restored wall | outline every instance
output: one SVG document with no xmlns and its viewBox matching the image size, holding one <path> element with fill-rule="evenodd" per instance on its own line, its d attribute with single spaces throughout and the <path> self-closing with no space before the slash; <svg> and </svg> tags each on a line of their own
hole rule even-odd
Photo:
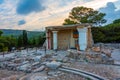
<svg viewBox="0 0 120 80">
<path fill-rule="evenodd" d="M 59 31 L 58 32 L 58 49 L 64 49 L 62 50 L 70 48 L 71 38 L 71 30 L 61 30 Z"/>
</svg>

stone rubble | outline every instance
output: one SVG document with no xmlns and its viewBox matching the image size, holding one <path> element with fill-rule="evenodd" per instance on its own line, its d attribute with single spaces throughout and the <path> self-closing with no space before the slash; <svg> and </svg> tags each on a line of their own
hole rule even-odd
<svg viewBox="0 0 120 80">
<path fill-rule="evenodd" d="M 114 64 L 114 60 L 111 56 L 111 50 L 109 49 L 97 47 L 93 47 L 92 50 L 86 51 L 79 51 L 71 49 L 68 50 L 69 54 L 66 56 L 72 58 L 76 60 L 89 62 L 92 63 L 97 63 L 102 64 L 100 63 L 105 64 Z"/>
<path fill-rule="evenodd" d="M 116 73 L 113 66 L 112 68 L 104 65 L 105 64 L 114 64 L 114 61 L 112 57 L 111 56 L 111 50 L 106 48 L 95 47 L 91 50 L 87 50 L 86 52 L 82 51 L 78 51 L 76 50 L 70 49 L 67 51 L 58 51 L 56 52 L 51 50 L 44 53 L 44 50 L 37 51 L 32 51 L 27 52 L 24 50 L 20 52 L 16 52 L 13 56 L 9 57 L 0 58 L 0 69 L 12 71 L 18 72 L 18 73 L 22 71 L 21 75 L 22 74 L 24 74 L 24 77 L 21 79 L 19 75 L 18 75 L 13 76 L 16 78 L 14 79 L 17 80 L 18 76 L 20 80 L 54 80 L 87 80 L 81 76 L 80 76 L 73 74 L 66 73 L 57 71 L 57 67 L 58 68 L 62 66 L 66 66 L 79 69 L 85 70 L 102 76 L 107 78 L 111 80 L 117 78 L 119 78 L 120 76 L 118 76 L 119 72 L 120 72 L 119 68 L 117 68 L 119 71 L 117 75 L 117 70 Z M 11 75 L 6 77 L 6 79 L 9 78 L 8 80 L 15 74 L 11 74 Z M 46 73 L 43 75 L 39 75 L 39 73 L 43 74 L 41 73 L 44 72 Z M 5 77 L 0 76 L 0 80 Z M 13 78 L 12 80 L 14 80 Z M 102 65 L 99 65 L 100 64 Z"/>
</svg>

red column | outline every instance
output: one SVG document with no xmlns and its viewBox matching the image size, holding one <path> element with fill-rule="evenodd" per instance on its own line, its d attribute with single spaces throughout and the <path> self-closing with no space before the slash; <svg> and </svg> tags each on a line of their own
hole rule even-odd
<svg viewBox="0 0 120 80">
<path fill-rule="evenodd" d="M 48 49 L 51 49 L 51 34 L 49 30 L 47 34 L 48 34 L 48 38 L 47 36 L 48 40 Z"/>
</svg>

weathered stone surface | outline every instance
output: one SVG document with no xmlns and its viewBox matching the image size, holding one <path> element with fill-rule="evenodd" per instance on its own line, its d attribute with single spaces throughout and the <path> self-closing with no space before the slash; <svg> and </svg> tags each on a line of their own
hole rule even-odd
<svg viewBox="0 0 120 80">
<path fill-rule="evenodd" d="M 103 48 L 102 50 L 101 48 L 101 52 L 105 54 L 107 55 L 105 56 L 111 57 L 111 52 L 113 52 L 109 49 L 107 49 Z"/>
<path fill-rule="evenodd" d="M 105 50 L 101 49 L 105 52 L 104 53 L 102 52 L 101 54 L 100 47 L 94 47 L 94 49 L 93 47 L 94 51 L 84 52 L 72 50 L 69 50 L 69 55 L 67 56 L 76 60 L 89 62 L 92 63 L 100 63 L 109 64 L 113 64 L 114 62 L 113 58 L 112 60 L 108 60 L 111 58 L 111 54 L 109 49 L 103 49 Z"/>
<path fill-rule="evenodd" d="M 96 52 L 100 52 L 100 47 L 93 47 L 92 50 Z"/>
<path fill-rule="evenodd" d="M 56 69 L 62 65 L 60 62 L 53 61 L 51 62 L 47 62 L 45 65 L 50 69 Z"/>
<path fill-rule="evenodd" d="M 43 65 L 38 68 L 32 71 L 35 72 L 39 72 L 44 70 L 45 68 L 45 66 Z"/>
</svg>

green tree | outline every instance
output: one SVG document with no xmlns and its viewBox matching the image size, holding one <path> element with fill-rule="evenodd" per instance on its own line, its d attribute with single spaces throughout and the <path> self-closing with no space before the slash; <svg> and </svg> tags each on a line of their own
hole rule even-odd
<svg viewBox="0 0 120 80">
<path fill-rule="evenodd" d="M 20 35 L 17 40 L 17 47 L 23 47 L 23 37 L 24 36 Z"/>
<path fill-rule="evenodd" d="M 27 31 L 25 30 L 23 30 L 23 44 L 25 47 L 28 46 L 28 42 Z"/>
<path fill-rule="evenodd" d="M 105 14 L 103 13 L 98 12 L 98 11 L 91 9 L 93 8 L 82 7 L 84 6 L 80 7 L 74 7 L 69 14 L 69 16 L 66 20 L 65 18 L 63 25 L 72 24 L 86 23 L 92 23 L 96 25 L 100 25 L 106 22 L 106 20 L 104 18 Z"/>
<path fill-rule="evenodd" d="M 120 19 L 117 19 L 113 21 L 113 24 L 120 23 Z"/>
<path fill-rule="evenodd" d="M 1 32 L 0 30 L 0 37 L 3 33 L 2 30 Z"/>
<path fill-rule="evenodd" d="M 3 51 L 8 51 L 8 47 L 3 47 Z"/>
<path fill-rule="evenodd" d="M 1 38 L 0 36 L 0 43 L 3 43 L 5 47 L 6 46 L 9 46 L 10 45 L 10 41 L 7 40 L 7 38 L 2 36 Z"/>
<path fill-rule="evenodd" d="M 45 35 L 43 34 L 44 35 L 40 35 L 38 38 L 38 46 L 40 46 L 41 47 L 45 41 Z"/>
<path fill-rule="evenodd" d="M 35 37 L 33 37 L 32 41 L 32 45 L 35 46 L 36 46 L 37 43 Z"/>
<path fill-rule="evenodd" d="M 120 19 L 118 19 L 114 20 L 111 24 L 106 25 L 102 27 L 92 27 L 92 30 L 94 42 L 98 43 L 96 42 L 110 43 L 120 43 Z"/>
<path fill-rule="evenodd" d="M 4 45 L 3 43 L 0 43 L 0 52 L 3 51 Z"/>
<path fill-rule="evenodd" d="M 10 36 L 0 36 L 0 51 L 4 51 L 3 50 L 6 46 L 10 52 L 13 46 L 14 48 L 16 45 L 16 39 L 14 37 Z"/>
<path fill-rule="evenodd" d="M 6 37 L 1 36 L 0 39 L 0 49 L 1 47 L 0 51 L 4 51 L 5 48 L 7 47 L 7 49 L 10 45 L 10 41 L 8 41 Z"/>
<path fill-rule="evenodd" d="M 104 30 L 100 27 L 92 27 L 92 31 L 93 39 L 95 43 L 100 42 L 104 42 L 105 38 Z"/>
<path fill-rule="evenodd" d="M 68 25 L 73 24 L 77 24 L 77 22 L 68 18 L 66 20 L 65 18 L 63 25 L 65 25 L 70 24 Z"/>
<path fill-rule="evenodd" d="M 12 47 L 16 47 L 17 43 L 16 39 L 12 36 L 7 36 L 6 38 L 9 43 L 8 50 L 11 51 L 12 49 Z"/>
</svg>

